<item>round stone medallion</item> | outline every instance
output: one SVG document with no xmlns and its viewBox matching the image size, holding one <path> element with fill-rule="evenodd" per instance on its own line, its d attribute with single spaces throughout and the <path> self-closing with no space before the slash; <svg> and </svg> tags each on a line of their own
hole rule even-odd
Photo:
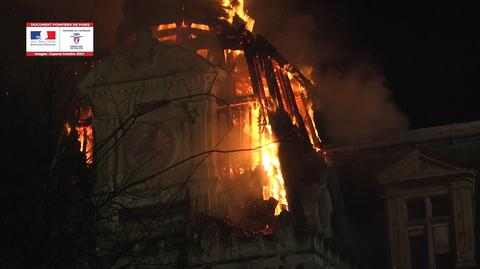
<svg viewBox="0 0 480 269">
<path fill-rule="evenodd" d="M 142 168 L 149 170 L 155 169 L 156 170 L 162 169 L 168 165 L 172 159 L 174 154 L 174 144 L 172 132 L 170 129 L 163 125 L 158 123 L 136 123 L 129 132 L 128 137 L 126 141 L 125 154 L 128 164 L 134 169 L 139 168 L 143 170 Z"/>
</svg>

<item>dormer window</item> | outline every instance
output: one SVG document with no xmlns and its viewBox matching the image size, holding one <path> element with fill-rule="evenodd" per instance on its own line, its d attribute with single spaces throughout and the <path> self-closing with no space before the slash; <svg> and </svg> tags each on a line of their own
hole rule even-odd
<svg viewBox="0 0 480 269">
<path fill-rule="evenodd" d="M 451 241 L 452 226 L 450 214 L 450 200 L 448 196 L 444 195 L 428 196 L 407 199 L 405 203 L 407 210 L 407 220 L 408 240 L 410 252 L 410 261 L 412 269 L 417 269 L 428 268 L 429 264 L 434 265 L 436 269 L 452 268 L 453 252 L 452 239 Z"/>
<path fill-rule="evenodd" d="M 470 268 L 475 268 L 473 205 L 472 200 L 474 193 L 474 182 L 476 175 L 475 171 L 449 162 L 429 155 L 417 149 L 395 163 L 377 176 L 378 181 L 384 187 L 387 219 L 387 227 L 389 232 L 391 268 L 425 269 Z"/>
</svg>

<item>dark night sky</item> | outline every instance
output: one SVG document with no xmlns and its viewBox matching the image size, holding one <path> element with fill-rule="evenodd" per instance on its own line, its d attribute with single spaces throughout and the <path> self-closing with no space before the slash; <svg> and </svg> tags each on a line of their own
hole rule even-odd
<svg viewBox="0 0 480 269">
<path fill-rule="evenodd" d="M 388 86 L 392 91 L 395 103 L 408 117 L 412 128 L 480 120 L 480 111 L 478 107 L 477 92 L 479 88 L 479 50 L 480 33 L 478 29 L 480 9 L 468 1 L 394 1 L 370 0 L 350 3 L 356 22 L 355 37 L 361 45 L 367 46 L 373 57 L 384 69 Z"/>
</svg>

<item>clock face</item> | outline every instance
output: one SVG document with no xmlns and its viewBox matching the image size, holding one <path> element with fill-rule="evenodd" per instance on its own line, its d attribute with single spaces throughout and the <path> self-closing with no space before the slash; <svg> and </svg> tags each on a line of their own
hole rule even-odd
<svg viewBox="0 0 480 269">
<path fill-rule="evenodd" d="M 127 161 L 133 169 L 140 168 L 140 170 L 146 169 L 149 170 L 155 169 L 156 170 L 163 168 L 172 160 L 174 152 L 173 136 L 171 131 L 163 125 L 156 123 L 137 123 L 130 131 L 126 143 L 125 153 Z"/>
</svg>

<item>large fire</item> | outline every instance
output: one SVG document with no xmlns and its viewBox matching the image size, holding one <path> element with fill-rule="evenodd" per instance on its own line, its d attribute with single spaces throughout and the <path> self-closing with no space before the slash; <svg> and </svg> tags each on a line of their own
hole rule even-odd
<svg viewBox="0 0 480 269">
<path fill-rule="evenodd" d="M 233 93 L 231 106 L 240 107 L 237 114 L 232 116 L 231 120 L 233 125 L 243 125 L 243 133 L 251 138 L 237 144 L 236 146 L 259 148 L 261 149 L 251 152 L 249 157 L 245 156 L 241 158 L 232 157 L 232 161 L 228 161 L 224 168 L 228 173 L 230 179 L 243 174 L 247 171 L 254 171 L 259 168 L 263 169 L 266 179 L 262 179 L 262 198 L 266 201 L 272 198 L 278 202 L 275 211 L 275 215 L 279 215 L 283 210 L 289 210 L 286 189 L 280 160 L 278 155 L 279 145 L 271 125 L 269 114 L 281 110 L 287 112 L 292 124 L 303 137 L 310 142 L 312 149 L 318 152 L 322 152 L 321 143 L 314 120 L 313 106 L 305 85 L 307 80 L 299 71 L 285 61 L 279 61 L 273 57 L 261 55 L 248 55 L 244 47 L 252 40 L 238 41 L 245 44 L 233 49 L 227 47 L 223 51 L 223 63 L 232 77 L 233 85 Z M 181 22 L 158 25 L 157 29 L 159 41 L 176 43 L 189 42 L 195 43 L 200 29 L 205 34 L 212 34 L 214 27 L 205 24 L 186 22 L 183 18 Z M 247 32 L 246 36 L 251 35 L 255 21 L 246 13 L 244 0 L 219 0 L 227 16 L 222 19 L 233 25 L 235 17 L 243 21 Z M 208 60 L 212 61 L 213 50 L 207 46 L 195 48 L 197 53 Z M 307 74 L 311 73 L 311 68 L 306 68 Z"/>
<path fill-rule="evenodd" d="M 252 154 L 256 155 L 254 159 L 258 159 L 266 173 L 268 178 L 268 184 L 263 186 L 262 195 L 264 200 L 268 200 L 269 198 L 273 198 L 279 202 L 275 210 L 275 215 L 279 215 L 282 210 L 288 210 L 288 204 L 284 182 L 284 179 L 281 170 L 280 161 L 278 157 L 278 146 L 275 140 L 270 124 L 266 121 L 264 125 L 259 124 L 261 121 L 261 114 L 260 107 L 257 102 L 251 104 L 252 118 L 257 121 L 257 124 L 253 124 L 251 130 L 255 144 L 261 147 L 260 152 L 255 152 Z"/>
<path fill-rule="evenodd" d="M 304 141 L 310 142 L 311 148 L 318 152 L 322 152 L 321 142 L 315 124 L 313 106 L 307 90 L 308 80 L 295 68 L 277 55 L 272 56 L 261 52 L 253 53 L 245 47 L 253 40 L 249 39 L 235 46 L 225 47 L 217 55 L 213 48 L 206 46 L 185 46 L 193 49 L 201 56 L 212 62 L 217 62 L 221 58 L 222 66 L 232 76 L 231 92 L 227 94 L 231 100 L 227 108 L 228 114 L 226 126 L 231 125 L 241 126 L 241 133 L 249 137 L 234 145 L 246 148 L 257 148 L 241 158 L 232 158 L 228 161 L 224 161 L 225 166 L 223 171 L 227 171 L 229 181 L 237 175 L 263 170 L 259 198 L 265 201 L 277 201 L 273 215 L 278 215 L 284 210 L 289 210 L 284 177 L 279 156 L 280 141 L 276 138 L 270 117 L 271 113 L 282 111 L 288 114 L 291 124 Z M 201 34 L 209 35 L 217 33 L 216 26 L 184 20 L 165 24 L 161 24 L 156 27 L 157 39 L 161 42 L 170 42 L 180 44 L 193 40 L 193 45 Z M 65 126 L 67 133 L 77 130 L 80 147 L 80 151 L 85 154 L 87 166 L 93 165 L 93 131 L 91 121 L 93 114 L 90 106 L 79 108 L 78 121 L 75 127 Z M 246 13 L 243 0 L 219 0 L 228 16 L 222 19 L 232 24 L 236 15 L 245 22 L 246 33 L 241 38 L 253 36 L 252 32 L 255 21 Z M 232 107 L 238 107 L 237 114 L 231 114 Z"/>
<path fill-rule="evenodd" d="M 288 203 L 286 195 L 286 191 L 279 158 L 278 155 L 278 143 L 274 135 L 267 115 L 265 110 L 261 104 L 262 100 L 254 94 L 248 69 L 244 51 L 240 50 L 227 50 L 224 51 L 226 61 L 232 61 L 235 67 L 233 73 L 235 83 L 234 90 L 236 96 L 241 97 L 249 97 L 248 101 L 243 105 L 246 110 L 244 118 L 251 118 L 250 122 L 244 126 L 245 130 L 245 134 L 251 137 L 250 145 L 243 145 L 243 147 L 261 148 L 251 152 L 251 166 L 246 169 L 254 170 L 260 167 L 265 171 L 267 179 L 263 181 L 266 184 L 262 186 L 262 198 L 266 201 L 272 198 L 279 202 L 275 209 L 275 215 L 279 215 L 284 210 L 288 210 Z M 268 92 L 267 87 L 264 91 Z"/>
<path fill-rule="evenodd" d="M 280 85 L 279 92 L 280 96 L 276 96 L 269 88 L 266 76 L 261 73 L 261 91 L 255 94 L 252 85 L 251 75 L 245 65 L 247 65 L 246 56 L 244 50 L 225 50 L 225 54 L 226 60 L 231 59 L 234 63 L 235 67 L 233 73 L 235 84 L 235 95 L 242 97 L 250 97 L 247 107 L 252 118 L 253 119 L 247 127 L 252 138 L 252 143 L 254 147 L 262 147 L 259 151 L 252 152 L 252 170 L 259 166 L 263 167 L 267 177 L 266 183 L 263 187 L 262 195 L 264 200 L 268 200 L 273 197 L 279 203 L 275 209 L 275 215 L 279 215 L 282 210 L 288 210 L 288 205 L 287 196 L 284 179 L 278 153 L 279 142 L 276 138 L 271 126 L 268 111 L 273 112 L 281 108 L 286 109 L 291 119 L 292 124 L 300 130 L 304 130 L 312 148 L 317 152 L 321 151 L 320 140 L 314 120 L 314 112 L 312 103 L 307 90 L 291 69 L 291 65 L 281 66 L 273 60 L 272 64 L 276 77 L 276 82 Z"/>
</svg>

